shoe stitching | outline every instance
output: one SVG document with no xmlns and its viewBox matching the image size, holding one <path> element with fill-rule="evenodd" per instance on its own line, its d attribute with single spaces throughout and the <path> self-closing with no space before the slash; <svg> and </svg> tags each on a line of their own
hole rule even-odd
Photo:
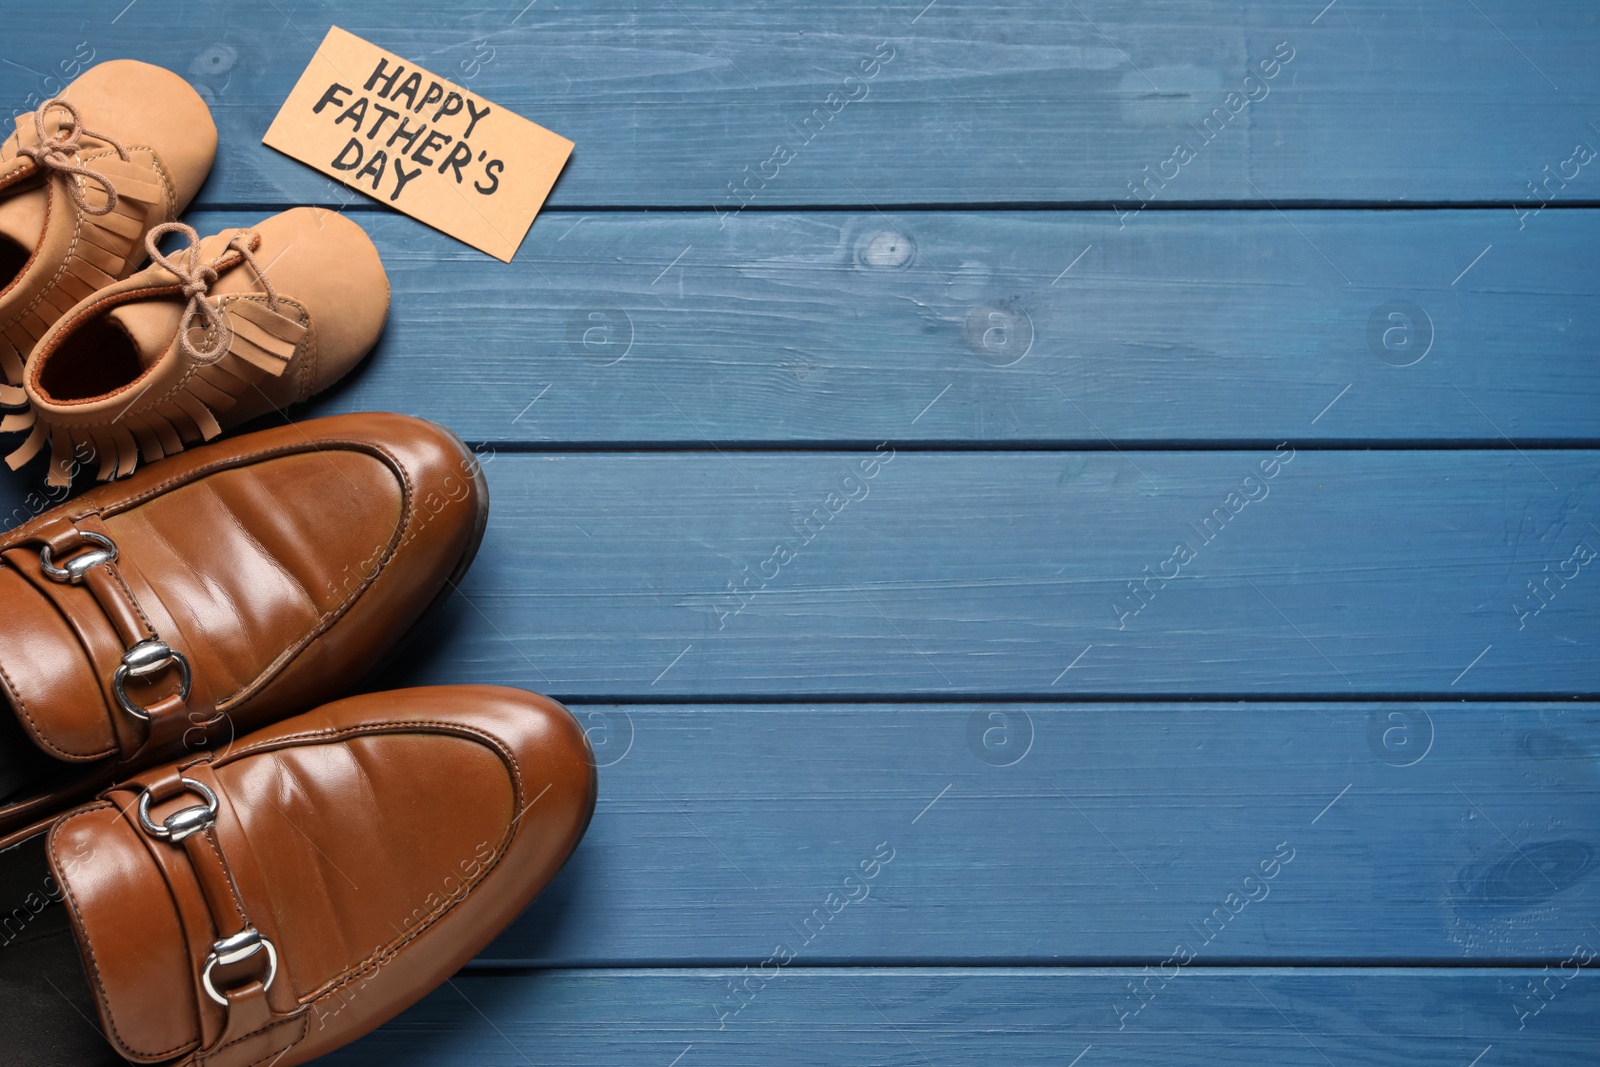
<svg viewBox="0 0 1600 1067">
<path fill-rule="evenodd" d="M 77 253 L 87 216 L 81 211 L 75 213 L 74 233 L 65 256 L 55 272 L 33 300 L 0 325 L 8 325 L 20 322 L 23 317 L 33 312 L 55 290 Z M 144 145 L 134 145 L 129 148 L 130 152 L 150 152 L 152 166 L 156 171 L 165 197 L 169 205 L 175 205 L 175 199 L 169 179 L 153 149 Z M 139 250 L 137 241 L 133 241 L 130 251 L 125 259 L 125 270 L 128 264 L 141 261 L 134 258 Z M 89 160 L 98 159 L 113 152 L 95 152 L 83 157 Z M 174 213 L 169 209 L 166 214 Z"/>
<path fill-rule="evenodd" d="M 470 726 L 436 720 L 389 720 L 342 728 L 300 732 L 236 750 L 214 767 L 227 766 L 249 755 L 265 754 L 293 747 L 300 741 L 334 742 L 357 736 L 413 732 L 420 728 L 430 728 L 443 733 L 476 738 L 497 753 L 510 769 L 514 790 L 514 810 L 521 808 L 525 794 L 524 779 L 517 757 L 501 739 L 490 733 Z M 327 999 L 376 964 L 398 956 L 400 952 L 460 904 L 498 868 L 505 854 L 505 847 L 516 835 L 515 819 L 506 828 L 493 862 L 483 867 L 476 878 L 467 883 L 397 941 L 351 965 L 306 1000 L 297 1016 L 303 1023 L 305 1007 Z M 130 1049 L 111 1016 L 93 947 L 86 935 L 82 942 L 106 1020 L 122 1047 Z M 113 802 L 100 802 L 63 819 L 52 832 L 51 841 L 69 823 L 98 811 L 117 809 Z M 80 929 L 84 929 L 82 914 L 68 881 L 60 879 L 63 894 Z M 290 1018 L 276 1021 L 230 1043 L 225 1048 L 294 1020 Z M 151 1055 L 158 1057 L 173 1055 L 195 1044 L 187 1042 Z M 229 879 L 236 907 L 243 908 Z M 208 1060 L 223 1050 L 219 1049 L 204 1056 Z M 216 843 L 206 834 L 207 841 L 215 851 Z"/>
<path fill-rule="evenodd" d="M 381 458 L 402 486 L 401 516 L 380 560 L 362 578 L 347 598 L 331 611 L 321 615 L 319 623 L 298 642 L 287 648 L 261 671 L 254 682 L 225 700 L 216 702 L 218 712 L 231 711 L 230 703 L 245 701 L 266 685 L 303 651 L 340 621 L 368 591 L 380 581 L 401 548 L 414 519 L 415 489 L 409 471 L 391 451 L 377 443 L 343 439 L 287 445 L 240 457 L 235 457 L 199 467 L 185 474 L 175 476 L 125 500 L 101 507 L 100 514 L 107 517 L 127 513 L 175 488 L 190 484 L 219 471 L 238 469 L 285 456 L 327 451 L 350 450 Z M 0 550 L 28 541 L 25 526 L 0 544 Z"/>
<path fill-rule="evenodd" d="M 230 703 L 242 703 L 268 684 L 308 647 L 340 621 L 369 590 L 379 582 L 406 541 L 405 534 L 412 524 L 416 491 L 408 469 L 390 450 L 375 442 L 350 439 L 330 439 L 320 442 L 295 443 L 201 465 L 184 474 L 176 475 L 124 500 L 110 502 L 97 510 L 107 517 L 129 512 L 177 487 L 193 483 L 219 471 L 242 468 L 285 456 L 325 451 L 348 450 L 376 456 L 385 461 L 402 485 L 401 517 L 381 559 L 363 578 L 345 601 L 322 617 L 322 622 L 295 645 L 286 649 L 260 672 L 253 683 L 226 700 L 217 702 L 218 712 L 231 711 Z M 0 541 L 0 551 L 27 542 L 28 536 L 26 525 Z M 29 721 L 37 731 L 39 725 L 30 717 Z M 55 752 L 67 754 L 45 742 Z"/>
<path fill-rule="evenodd" d="M 302 731 L 239 748 L 210 763 L 215 771 L 250 756 L 270 754 L 312 743 L 336 743 L 357 737 L 390 735 L 403 733 L 434 732 L 475 740 L 496 753 L 507 767 L 512 780 L 514 798 L 513 811 L 522 811 L 526 798 L 525 777 L 515 754 L 503 740 L 490 732 L 456 722 L 424 719 L 373 721 L 347 727 Z M 355 980 L 372 967 L 392 958 L 456 907 L 498 867 L 517 831 L 514 818 L 507 826 L 495 852 L 494 860 L 397 940 L 393 941 L 356 962 L 347 966 L 308 995 L 303 1004 L 319 1002 Z"/>
<path fill-rule="evenodd" d="M 305 357 L 302 361 L 299 370 L 300 379 L 297 402 L 304 402 L 315 394 L 316 373 L 319 362 L 319 341 L 315 327 L 308 312 L 302 307 L 307 334 L 302 342 L 305 346 L 303 353 Z"/>
<path fill-rule="evenodd" d="M 116 1038 L 120 1049 L 144 1058 L 166 1058 L 198 1047 L 198 1039 L 189 1039 L 169 1049 L 147 1053 L 134 1048 L 121 1033 L 112 1014 L 93 944 L 86 935 L 80 941 L 101 1008 L 101 1015 Z M 201 1054 L 203 1061 L 210 1061 L 224 1050 L 278 1026 L 305 1021 L 305 1010 L 302 1006 L 290 1017 L 278 1019 L 215 1050 Z M 116 804 L 102 801 L 63 818 L 51 832 L 50 841 L 52 846 L 56 835 L 68 824 L 100 811 L 116 810 Z M 79 930 L 86 930 L 81 911 L 68 879 L 56 879 Z M 274 1056 L 281 1057 L 286 1049 L 268 1055 L 251 1066 L 266 1062 Z M 287 1047 L 292 1048 L 305 1038 L 303 1033 Z M 217 848 L 207 833 L 207 838 L 212 847 Z M 235 906 L 241 907 L 235 893 Z"/>
<path fill-rule="evenodd" d="M 374 965 L 381 967 L 388 960 L 393 958 L 457 907 L 500 865 L 510 841 L 514 839 L 517 827 L 514 818 L 507 826 L 495 852 L 493 861 L 480 869 L 478 875 L 444 900 L 408 932 L 354 964 L 350 965 L 307 997 L 306 1004 L 321 1002 L 356 980 Z M 514 810 L 521 810 L 526 793 L 523 776 L 516 757 L 497 736 L 468 726 L 431 720 L 394 720 L 324 732 L 331 738 L 343 739 L 344 735 L 357 736 L 365 733 L 386 734 L 414 731 L 419 727 L 433 727 L 445 733 L 476 738 L 501 756 L 511 773 L 514 795 Z M 228 762 L 246 753 L 242 751 L 229 756 Z"/>
<path fill-rule="evenodd" d="M 297 1038 L 283 1049 L 269 1053 L 245 1067 L 259 1067 L 263 1064 L 277 1061 L 304 1039 L 304 1025 L 306 1021 L 306 1010 L 301 1006 L 290 1016 L 278 1018 L 256 1030 L 208 1052 L 198 1053 L 197 1063 L 212 1061 L 226 1050 L 236 1045 L 261 1035 L 277 1027 L 299 1023 L 303 1029 Z"/>
<path fill-rule="evenodd" d="M 136 612 L 148 633 L 154 637 L 157 633 L 156 629 L 145 612 L 139 600 L 132 591 L 120 569 L 116 567 L 109 567 L 109 572 L 117 583 Z"/>
<path fill-rule="evenodd" d="M 80 941 L 101 1009 L 101 1015 L 116 1038 L 119 1048 L 144 1058 L 161 1058 L 172 1056 L 197 1046 L 197 1041 L 187 1040 L 169 1049 L 148 1053 L 135 1049 L 121 1033 L 112 1014 L 93 944 L 86 934 Z M 51 831 L 49 843 L 53 846 L 56 836 L 70 823 L 100 811 L 115 810 L 115 805 L 107 801 L 89 806 L 62 819 Z M 78 929 L 85 930 L 82 914 L 69 880 L 57 879 Z"/>
<path fill-rule="evenodd" d="M 284 456 L 307 452 L 335 451 L 345 449 L 364 452 L 382 457 L 397 468 L 395 473 L 402 476 L 409 490 L 409 477 L 387 449 L 373 442 L 350 438 L 329 438 L 318 441 L 300 441 L 201 464 L 184 473 L 175 475 L 131 496 L 95 505 L 95 511 L 104 516 L 114 516 L 136 508 L 176 487 L 223 470 L 237 469 Z M 32 539 L 30 529 L 41 521 L 36 518 L 0 538 L 0 551 L 25 543 Z M 123 488 L 119 486 L 109 486 L 91 491 L 71 503 L 77 506 L 86 503 L 87 498 L 108 488 Z"/>
<path fill-rule="evenodd" d="M 136 409 L 126 409 L 109 418 L 95 421 L 73 421 L 69 424 L 75 428 L 88 428 L 114 426 L 130 414 L 130 410 L 147 411 L 158 408 L 186 389 L 190 381 L 208 365 L 187 362 L 182 374 L 168 391 L 153 399 L 149 399 L 142 393 L 138 399 L 145 401 Z M 66 324 L 66 330 L 70 330 L 78 322 L 97 313 L 96 309 L 118 297 L 131 296 L 132 299 L 116 300 L 115 307 L 137 302 L 138 297 L 171 295 L 175 287 L 161 286 L 112 294 Z M 82 406 L 102 401 L 106 397 L 93 397 L 77 401 L 54 401 L 51 406 L 69 411 L 76 406 Z M 255 294 L 229 294 L 218 299 L 222 307 L 240 300 L 260 300 Z M 309 313 L 302 304 L 290 297 L 280 297 L 279 302 L 298 308 L 304 321 L 309 322 Z M 131 388 L 159 366 L 159 360 L 122 388 Z M 42 361 L 34 376 L 35 389 L 42 369 Z M 306 397 L 300 397 L 290 403 L 301 403 Z M 59 323 L 50 330 L 55 331 L 62 327 Z"/>
<path fill-rule="evenodd" d="M 261 671 L 256 680 L 225 702 L 219 702 L 218 711 L 232 710 L 232 702 L 244 702 L 267 685 L 307 648 L 347 615 L 355 605 L 382 577 L 404 543 L 403 534 L 411 527 L 415 492 L 408 472 L 395 456 L 378 444 L 365 446 L 378 452 L 388 461 L 392 473 L 398 475 L 403 485 L 401 517 L 380 560 L 371 571 L 337 607 L 320 615 L 318 624 L 297 643 L 285 649 Z"/>
<path fill-rule="evenodd" d="M 205 843 L 220 866 L 225 871 L 230 900 L 235 910 L 235 917 L 242 926 L 249 926 L 249 919 L 232 874 L 231 868 L 215 838 L 214 832 L 210 828 L 198 835 Z"/>
<path fill-rule="evenodd" d="M 22 697 L 18 693 L 14 683 L 4 666 L 0 664 L 0 683 L 3 683 L 7 696 L 26 722 L 29 733 L 33 740 L 51 752 L 68 761 L 91 761 L 115 753 L 116 747 L 108 748 L 99 753 L 86 757 L 80 754 L 70 752 L 55 745 L 51 740 L 41 724 L 35 720 Z"/>
</svg>

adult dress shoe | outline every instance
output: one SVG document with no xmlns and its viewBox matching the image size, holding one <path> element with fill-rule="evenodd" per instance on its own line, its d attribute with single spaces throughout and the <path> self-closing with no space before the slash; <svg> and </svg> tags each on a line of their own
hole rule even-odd
<svg viewBox="0 0 1600 1067">
<path fill-rule="evenodd" d="M 361 413 L 293 424 L 194 450 L 59 506 L 0 538 L 0 789 L 0 833 L 54 811 L 128 773 L 187 751 L 214 749 L 245 733 L 338 696 L 369 674 L 433 602 L 447 595 L 471 562 L 487 520 L 488 496 L 478 462 L 453 434 L 431 423 L 399 415 Z"/>
<path fill-rule="evenodd" d="M 380 1025 L 442 983 L 511 922 L 558 871 L 585 832 L 597 795 L 592 757 L 581 726 L 557 703 L 519 690 L 463 685 L 357 696 L 276 724 L 221 752 L 148 770 L 73 812 L 0 841 L 0 933 L 0 1061 L 11 1067 L 111 1067 L 128 1061 L 190 1067 L 293 1067 L 331 1051 Z"/>
</svg>

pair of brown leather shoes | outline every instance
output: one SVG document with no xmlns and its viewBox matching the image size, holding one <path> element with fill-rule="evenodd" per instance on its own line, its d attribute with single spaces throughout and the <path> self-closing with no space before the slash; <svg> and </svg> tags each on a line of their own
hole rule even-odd
<svg viewBox="0 0 1600 1067">
<path fill-rule="evenodd" d="M 489 498 L 476 458 L 447 430 L 401 415 L 365 414 L 313 420 L 191 450 L 92 491 L 0 537 L 0 937 L 0 1063 L 14 1065 L 157 1063 L 292 1067 L 348 1042 L 408 1007 L 478 953 L 556 873 L 583 835 L 595 803 L 595 774 L 586 736 L 565 708 L 532 693 L 489 687 L 439 687 L 350 697 L 305 713 L 368 675 L 466 571 L 484 530 Z"/>
<path fill-rule="evenodd" d="M 350 371 L 376 343 L 387 314 L 389 288 L 378 253 L 360 226 L 339 214 L 311 208 L 292 209 L 245 229 L 229 229 L 205 239 L 177 219 L 198 191 L 214 161 L 218 136 L 204 100 L 182 78 L 157 66 L 122 59 L 90 68 L 60 95 L 17 119 L 17 128 L 0 149 L 0 404 L 15 409 L 0 422 L 0 431 L 27 431 L 27 439 L 6 458 L 13 470 L 48 451 L 50 484 L 65 486 L 92 457 L 99 480 L 129 475 L 140 461 L 153 462 L 249 420 L 307 399 Z M 183 235 L 188 247 L 164 255 L 157 242 L 171 232 Z"/>
<path fill-rule="evenodd" d="M 585 734 L 560 704 L 520 690 L 463 686 L 373 694 L 325 703 L 370 675 L 471 564 L 486 525 L 489 495 L 477 460 L 448 430 L 400 415 L 353 415 L 301 423 L 187 451 L 185 446 L 323 388 L 360 360 L 381 331 L 389 294 L 377 252 L 353 222 L 304 208 L 163 255 L 155 243 L 198 189 L 215 151 L 215 128 L 194 90 L 160 68 L 120 61 L 91 69 L 62 96 L 22 119 L 0 156 L 0 401 L 21 407 L 0 428 L 32 430 L 13 466 L 50 446 L 52 484 L 65 485 L 91 459 L 105 485 L 0 535 L 0 1064 L 15 1067 L 148 1063 L 226 1067 L 293 1067 L 341 1046 L 408 1007 L 478 953 L 558 871 L 585 831 L 595 803 L 595 769 Z M 129 277 L 146 250 L 156 263 Z"/>
</svg>

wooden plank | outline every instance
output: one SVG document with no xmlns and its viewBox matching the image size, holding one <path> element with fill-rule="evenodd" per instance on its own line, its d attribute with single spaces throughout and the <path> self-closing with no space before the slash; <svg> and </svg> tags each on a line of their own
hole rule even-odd
<svg viewBox="0 0 1600 1067">
<path fill-rule="evenodd" d="M 770 1062 L 796 1065 L 997 1063 L 1032 1065 L 1183 1063 L 1219 1067 L 1248 1063 L 1309 1067 L 1356 1063 L 1405 1067 L 1417 1063 L 1548 1066 L 1592 1064 L 1600 1009 L 1600 984 L 1587 971 L 1552 989 L 1542 1011 L 1517 1028 L 1526 987 L 1548 977 L 1538 970 L 1184 970 L 1171 980 L 1119 1031 L 1115 1010 L 1144 972 L 1127 970 L 985 969 L 979 970 L 779 969 L 738 1017 L 719 1030 L 718 1015 L 742 971 L 569 971 L 458 978 L 379 1032 L 326 1059 L 328 1065 L 542 1065 L 657 1064 L 676 1067 Z"/>
<path fill-rule="evenodd" d="M 867 451 L 858 453 L 496 454 L 487 463 L 495 503 L 484 548 L 438 641 L 442 653 L 416 666 L 414 680 L 506 682 L 583 700 L 899 695 L 1176 696 L 1596 695 L 1594 552 L 1600 549 L 1600 490 L 1592 451 L 1295 451 L 1291 444 L 1278 452 L 974 453 Z M 0 519 L 11 527 L 49 503 L 20 476 L 10 481 Z"/>
<path fill-rule="evenodd" d="M 495 504 L 484 549 L 440 640 L 443 653 L 416 671 L 419 681 L 506 681 L 586 700 L 879 694 L 1184 695 L 1559 695 L 1600 693 L 1594 614 L 1600 588 L 1586 554 L 1600 549 L 1600 489 L 1594 452 L 1299 451 L 1270 452 L 981 454 L 885 453 L 497 455 L 488 466 Z"/>
<path fill-rule="evenodd" d="M 193 33 L 176 33 L 161 6 L 97 0 L 70 7 L 33 4 L 12 13 L 8 31 L 29 47 L 0 70 L 0 97 L 18 108 L 49 95 L 82 57 L 130 56 L 165 65 L 195 80 L 213 103 L 224 149 L 203 201 L 210 204 L 339 202 L 337 186 L 259 144 L 260 136 L 332 20 L 577 141 L 577 151 L 554 195 L 555 205 L 674 205 L 723 210 L 791 204 L 1059 202 L 1357 199 L 1381 202 L 1531 199 L 1528 184 L 1560 170 L 1576 143 L 1600 144 L 1591 126 L 1600 97 L 1599 30 L 1584 2 L 1484 0 L 1475 9 L 1439 0 L 1400 7 L 1377 0 L 1345 0 L 1318 16 L 1318 4 L 1242 6 L 1215 0 L 1067 7 L 1045 0 L 996 5 L 964 0 L 904 4 L 865 15 L 852 5 L 597 2 L 583 5 L 459 4 L 448 9 L 364 0 L 331 10 L 302 3 L 201 5 Z M 1594 200 L 1597 178 L 1587 169 L 1539 195 Z M 1179 142 L 1193 157 L 1176 162 Z"/>
<path fill-rule="evenodd" d="M 1120 230 L 1113 215 L 1051 212 L 875 214 L 748 214 L 720 229 L 709 215 L 546 215 L 526 251 L 509 269 L 405 218 L 361 213 L 384 255 L 394 287 L 391 325 L 359 380 L 312 410 L 403 410 L 435 418 L 475 441 L 1018 441 L 1106 448 L 1107 442 L 1373 441 L 1600 442 L 1600 380 L 1591 370 L 1600 342 L 1600 211 L 1549 212 L 1519 234 L 1510 212 L 1297 212 L 1293 222 L 1272 211 L 1148 213 Z M 204 229 L 237 224 L 240 217 L 204 214 Z"/>
<path fill-rule="evenodd" d="M 1600 945 L 1591 921 L 1600 900 L 1600 850 L 1593 829 L 1600 800 L 1596 704 L 1275 704 L 1010 704 L 685 707 L 576 706 L 602 765 L 599 808 L 584 844 L 548 893 L 484 953 L 480 963 L 536 966 L 706 964 L 758 967 L 780 942 L 803 964 L 1161 963 L 1183 945 L 1195 964 L 1516 961 L 1560 962 L 1578 939 Z"/>
</svg>

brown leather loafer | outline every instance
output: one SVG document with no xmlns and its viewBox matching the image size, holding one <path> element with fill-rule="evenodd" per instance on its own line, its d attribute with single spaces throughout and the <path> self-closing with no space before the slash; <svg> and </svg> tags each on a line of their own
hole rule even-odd
<svg viewBox="0 0 1600 1067">
<path fill-rule="evenodd" d="M 95 1067 L 133 1062 L 216 1067 L 293 1067 L 331 1051 L 382 1024 L 444 982 L 517 916 L 560 869 L 588 827 L 597 791 L 592 757 L 581 726 L 559 704 L 527 692 L 493 687 L 439 687 L 358 696 L 279 723 L 218 754 L 149 770 L 80 809 L 0 843 L 0 906 L 19 918 L 0 938 L 0 1060 L 15 1067 Z"/>
<path fill-rule="evenodd" d="M 185 223 L 168 223 L 151 230 L 146 242 L 155 262 L 137 274 L 98 290 L 66 312 L 30 352 L 23 381 L 27 409 L 0 421 L 0 430 L 32 432 L 6 460 L 15 470 L 49 446 L 51 484 L 64 484 L 73 454 L 87 452 L 98 458 L 97 478 L 127 477 L 141 460 L 153 462 L 246 421 L 303 401 L 345 376 L 377 342 L 387 314 L 390 288 L 377 251 L 361 227 L 343 215 L 319 209 L 297 208 L 269 218 L 250 229 L 231 229 L 203 240 Z M 184 233 L 189 247 L 168 256 L 155 243 L 167 232 Z"/>
<path fill-rule="evenodd" d="M 165 69 L 128 59 L 90 67 L 56 98 L 17 118 L 17 129 L 0 148 L 0 367 L 6 384 L 0 386 L 0 404 L 21 404 L 24 361 L 35 344 L 62 314 L 96 290 L 130 274 L 145 258 L 144 238 L 152 227 L 177 217 L 197 193 L 213 163 L 218 137 L 207 104 L 185 80 Z"/>
<path fill-rule="evenodd" d="M 362 414 L 308 421 L 193 450 L 51 510 L 0 538 L 0 794 L 0 832 L 42 817 L 132 771 L 189 751 L 216 750 L 235 737 L 338 696 L 371 672 L 433 602 L 447 595 L 471 562 L 487 520 L 488 496 L 479 465 L 458 438 L 434 424 L 395 414 Z"/>
</svg>

